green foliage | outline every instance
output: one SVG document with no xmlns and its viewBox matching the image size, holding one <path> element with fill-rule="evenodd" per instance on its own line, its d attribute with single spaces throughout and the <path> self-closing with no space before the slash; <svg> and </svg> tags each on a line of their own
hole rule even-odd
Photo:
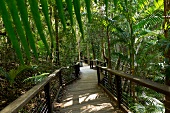
<svg viewBox="0 0 170 113">
<path fill-rule="evenodd" d="M 28 78 L 23 81 L 26 82 L 32 82 L 36 84 L 40 82 L 46 78 L 49 74 L 50 73 L 42 73 L 42 74 L 31 77 Z"/>
<path fill-rule="evenodd" d="M 20 60 L 22 65 L 23 63 L 24 65 L 24 62 L 21 51 L 19 45 L 18 40 L 16 36 L 13 28 L 12 27 L 12 21 L 10 20 L 10 16 L 7 10 L 4 0 L 1 1 L 0 13 L 2 17 L 3 21 L 5 25 L 6 30 L 8 33 L 8 34 L 13 46 L 14 47 L 18 57 Z"/>
<path fill-rule="evenodd" d="M 56 2 L 57 7 L 59 16 L 63 25 L 64 32 L 66 30 L 66 26 L 65 17 L 64 13 L 62 0 L 55 0 Z"/>
<path fill-rule="evenodd" d="M 78 22 L 81 34 L 82 34 L 82 38 L 84 38 L 84 34 L 83 27 L 81 19 L 80 8 L 80 0 L 73 0 L 74 8 L 76 16 L 76 18 Z"/>
<path fill-rule="evenodd" d="M 148 96 L 144 95 L 146 96 L 138 97 L 143 101 L 141 102 L 146 104 L 136 103 L 133 105 L 132 104 L 131 110 L 134 112 L 136 112 L 139 113 L 137 112 L 142 113 L 149 113 L 147 112 L 152 113 L 164 113 L 165 111 L 165 109 L 163 103 L 158 100 L 155 98 Z"/>
<path fill-rule="evenodd" d="M 12 85 L 14 83 L 15 79 L 18 75 L 21 75 L 24 71 L 28 70 L 32 70 L 33 68 L 30 66 L 20 66 L 16 69 L 13 69 L 8 72 L 4 71 L 1 67 L 0 70 L 0 71 L 6 78 L 10 83 Z"/>
<path fill-rule="evenodd" d="M 38 55 L 37 50 L 35 44 L 35 40 L 33 36 L 33 34 L 31 30 L 30 24 L 28 20 L 28 14 L 25 4 L 26 3 L 22 0 L 16 0 L 19 12 L 20 12 L 21 20 L 22 18 L 23 26 L 26 34 L 27 40 L 28 38 L 28 43 L 33 51 L 34 54 L 37 59 L 38 57 Z"/>
<path fill-rule="evenodd" d="M 67 5 L 69 14 L 70 16 L 71 25 L 73 26 L 73 17 L 72 4 L 72 0 L 66 0 Z"/>
<path fill-rule="evenodd" d="M 43 42 L 47 50 L 47 52 L 50 56 L 50 52 L 49 47 L 47 43 L 47 41 L 44 34 L 43 29 L 42 22 L 41 24 L 40 14 L 38 10 L 39 10 L 38 6 L 38 2 L 34 0 L 28 0 L 30 4 L 31 12 L 33 16 L 34 20 L 35 23 L 39 34 L 41 39 Z"/>
<path fill-rule="evenodd" d="M 88 0 L 85 0 L 87 12 L 88 14 L 88 19 L 90 24 L 91 22 L 91 14 L 90 5 L 91 7 L 90 2 L 92 1 Z"/>
<path fill-rule="evenodd" d="M 42 6 L 42 10 L 44 14 L 45 18 L 48 28 L 50 35 L 52 45 L 53 45 L 54 39 L 53 38 L 53 34 L 50 22 L 49 14 L 48 9 L 48 5 L 46 0 L 40 0 L 40 2 Z"/>
<path fill-rule="evenodd" d="M 20 38 L 20 39 L 25 51 L 29 61 L 31 60 L 30 56 L 30 52 L 29 47 L 27 42 L 26 37 L 24 34 L 22 26 L 22 24 L 18 15 L 18 11 L 19 12 L 16 6 L 16 4 L 14 0 L 12 1 L 7 0 L 7 2 L 5 3 L 7 3 L 11 13 L 13 20 L 15 25 L 17 25 L 16 28 L 17 31 Z"/>
</svg>

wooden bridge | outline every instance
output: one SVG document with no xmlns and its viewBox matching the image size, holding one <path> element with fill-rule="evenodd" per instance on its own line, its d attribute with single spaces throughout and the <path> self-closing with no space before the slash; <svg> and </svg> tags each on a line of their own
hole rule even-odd
<svg viewBox="0 0 170 113">
<path fill-rule="evenodd" d="M 166 98 L 166 99 L 161 101 L 164 105 L 164 109 L 163 107 L 161 112 L 170 113 L 170 86 L 165 85 L 161 84 L 148 80 L 135 76 L 131 76 L 130 74 L 126 74 L 123 69 L 120 71 L 107 68 L 105 62 L 91 61 L 90 66 L 86 65 L 80 68 L 80 64 L 78 63 L 68 67 L 61 68 L 57 70 L 51 74 L 44 80 L 35 86 L 2 110 L 0 113 L 96 113 L 123 113 L 129 112 L 130 107 L 136 103 L 142 104 L 146 101 L 149 107 L 148 101 L 151 101 L 146 99 L 147 96 L 138 94 L 134 95 L 132 91 L 134 87 L 143 90 L 148 90 L 152 93 L 157 94 Z M 97 70 L 92 70 L 95 68 Z M 154 103 L 152 101 L 151 105 Z"/>
<path fill-rule="evenodd" d="M 112 101 L 97 84 L 97 71 L 95 70 L 91 70 L 89 66 L 86 65 L 80 69 L 81 72 L 80 79 L 76 81 L 72 84 L 67 86 L 66 89 L 66 94 L 63 98 L 63 101 L 64 102 L 60 103 L 61 108 L 60 111 L 62 113 L 88 113 L 92 112 L 103 113 L 122 113 L 122 111 L 117 107 L 116 102 Z M 57 108 L 58 104 L 57 102 L 55 107 L 55 103 L 54 104 L 54 111 L 55 113 L 55 108 L 56 106 Z M 58 107 L 57 110 L 58 112 Z"/>
</svg>

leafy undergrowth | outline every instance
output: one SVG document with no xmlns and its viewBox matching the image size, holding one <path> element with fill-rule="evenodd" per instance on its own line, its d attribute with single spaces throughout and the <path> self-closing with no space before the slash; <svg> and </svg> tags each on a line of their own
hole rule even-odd
<svg viewBox="0 0 170 113">
<path fill-rule="evenodd" d="M 26 79 L 36 76 L 41 75 L 43 73 L 49 73 L 53 72 L 55 68 L 52 66 L 48 64 L 40 65 L 39 63 L 39 66 L 30 66 L 33 68 L 29 68 L 22 70 L 22 72 L 17 73 L 17 68 L 14 66 L 7 69 L 7 72 L 3 71 L 2 67 L 1 69 L 0 76 L 0 107 L 0 111 L 8 105 L 15 100 L 20 96 L 25 93 L 34 86 L 35 86 L 37 82 L 34 82 Z M 11 84 L 10 80 L 7 75 L 9 74 L 10 76 L 10 72 L 12 69 L 12 72 L 16 72 L 18 75 L 15 77 L 13 82 Z"/>
<path fill-rule="evenodd" d="M 1 110 L 6 106 L 16 99 L 27 91 L 35 85 L 34 83 L 30 82 L 23 82 L 24 80 L 25 79 L 32 76 L 34 73 L 35 75 L 35 72 L 30 70 L 28 70 L 24 72 L 23 71 L 22 76 L 17 76 L 15 79 L 14 83 L 11 85 L 9 81 L 2 75 L 0 77 L 0 91 L 1 89 L 0 96 L 0 101 L 1 99 L 0 106 L 0 110 Z"/>
</svg>

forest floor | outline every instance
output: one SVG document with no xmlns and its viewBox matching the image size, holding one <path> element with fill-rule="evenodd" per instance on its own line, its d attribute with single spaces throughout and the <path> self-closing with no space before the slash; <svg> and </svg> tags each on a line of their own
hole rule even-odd
<svg viewBox="0 0 170 113">
<path fill-rule="evenodd" d="M 43 73 L 52 73 L 56 68 L 56 67 L 48 65 L 49 64 L 41 64 L 43 65 L 38 64 L 40 65 L 37 69 L 33 70 L 35 69 L 29 69 L 25 70 L 17 76 L 16 77 L 13 83 L 14 84 L 10 84 L 10 83 L 4 75 L 3 71 L 2 73 L 2 69 L 1 67 L 0 74 L 0 111 L 8 105 L 15 100 L 20 96 L 25 93 L 34 86 L 36 85 L 36 83 L 31 81 L 23 81 L 26 79 L 30 77 L 32 77 L 38 74 Z M 13 69 L 16 69 L 16 66 L 12 66 L 10 65 L 5 68 L 6 70 L 4 71 L 8 72 Z M 3 66 L 0 63 L 0 65 L 2 68 Z M 43 69 L 43 71 L 45 70 L 46 72 L 42 72 Z"/>
<path fill-rule="evenodd" d="M 1 110 L 13 101 L 23 94 L 34 86 L 35 84 L 31 82 L 23 82 L 26 78 L 31 77 L 33 74 L 33 72 L 28 70 L 29 71 L 25 71 L 22 75 L 23 76 L 18 76 L 15 78 L 15 82 L 11 85 L 4 76 L 0 75 L 0 110 Z"/>
</svg>

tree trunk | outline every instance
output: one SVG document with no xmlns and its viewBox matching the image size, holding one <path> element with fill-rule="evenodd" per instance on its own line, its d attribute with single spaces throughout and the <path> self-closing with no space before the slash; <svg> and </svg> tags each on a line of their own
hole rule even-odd
<svg viewBox="0 0 170 113">
<path fill-rule="evenodd" d="M 170 5 L 168 5 L 170 2 L 169 0 L 164 0 L 164 18 L 165 16 L 164 21 L 164 27 L 166 23 L 168 27 L 169 25 L 169 24 L 167 20 L 169 20 L 167 18 L 168 14 L 167 16 L 167 10 L 168 12 L 170 7 L 167 7 Z M 165 95 L 165 113 L 170 113 L 170 96 L 169 95 Z M 170 79 L 169 75 L 166 74 L 166 80 L 165 81 L 166 85 L 170 86 Z M 163 26 L 164 30 L 164 34 L 165 38 L 168 38 L 168 28 L 164 28 Z M 169 56 L 168 58 L 169 54 L 168 53 L 170 52 L 164 54 L 166 59 L 169 59 L 170 60 Z M 170 62 L 168 62 L 169 67 L 168 65 L 166 71 L 170 71 L 170 69 L 168 69 L 170 66 Z M 165 72 L 168 73 L 170 72 Z"/>
<path fill-rule="evenodd" d="M 106 32 L 108 44 L 108 68 L 112 69 L 110 68 L 112 68 L 111 61 L 111 56 L 110 45 L 110 41 L 109 30 L 109 26 L 107 26 L 107 31 Z"/>
<path fill-rule="evenodd" d="M 59 32 L 58 28 L 59 24 L 58 26 L 59 21 L 58 18 L 58 14 L 56 6 L 54 6 L 54 11 L 55 21 L 55 25 L 56 39 L 56 65 L 60 65 L 59 51 L 59 36 L 58 33 L 59 35 L 58 31 Z"/>
</svg>

